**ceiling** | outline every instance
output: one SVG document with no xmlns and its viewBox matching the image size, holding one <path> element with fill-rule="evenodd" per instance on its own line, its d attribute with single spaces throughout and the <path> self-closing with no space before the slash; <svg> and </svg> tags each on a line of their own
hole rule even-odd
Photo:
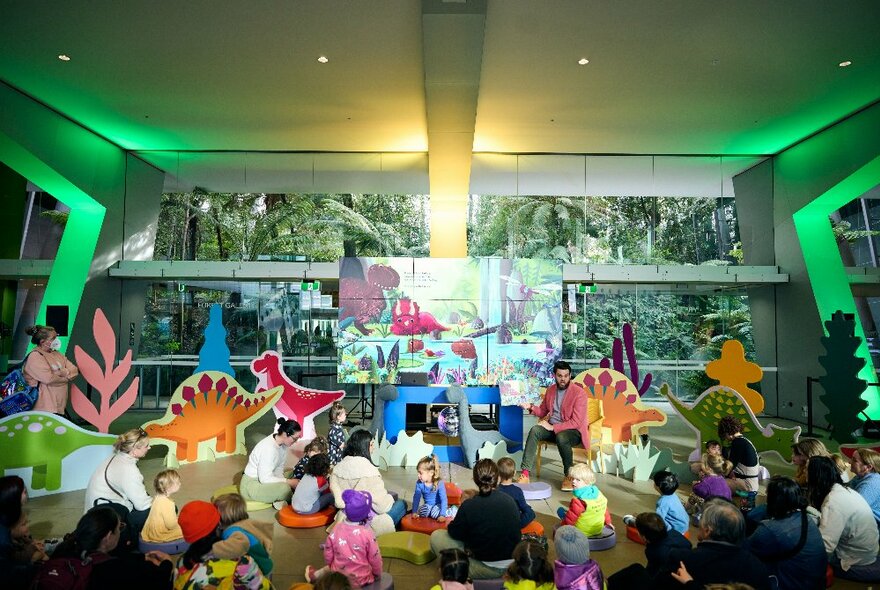
<svg viewBox="0 0 880 590">
<path fill-rule="evenodd" d="M 271 0 L 256 4 L 227 0 L 175 2 L 122 2 L 106 0 L 3 2 L 0 24 L 0 79 L 129 150 L 248 150 L 374 152 L 423 152 L 428 150 L 428 112 L 443 112 L 444 92 L 433 92 L 427 105 L 423 5 L 419 1 Z M 623 154 L 772 154 L 880 99 L 880 46 L 877 42 L 880 3 L 870 0 L 833 3 L 816 0 L 744 0 L 737 2 L 575 1 L 487 0 L 478 78 L 473 150 L 481 152 Z M 461 2 L 431 1 L 454 10 Z"/>
</svg>

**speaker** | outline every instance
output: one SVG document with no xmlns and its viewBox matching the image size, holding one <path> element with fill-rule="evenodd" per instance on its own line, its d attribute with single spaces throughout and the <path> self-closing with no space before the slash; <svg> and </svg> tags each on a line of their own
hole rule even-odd
<svg viewBox="0 0 880 590">
<path fill-rule="evenodd" d="M 53 327 L 58 335 L 64 337 L 68 336 L 69 312 L 69 307 L 65 305 L 48 305 L 46 309 L 46 325 Z"/>
</svg>

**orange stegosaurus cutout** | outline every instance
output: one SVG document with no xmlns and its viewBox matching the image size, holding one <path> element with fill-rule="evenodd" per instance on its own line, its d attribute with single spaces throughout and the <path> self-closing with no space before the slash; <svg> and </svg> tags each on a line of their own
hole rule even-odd
<svg viewBox="0 0 880 590">
<path fill-rule="evenodd" d="M 730 388 L 739 393 L 755 415 L 763 411 L 765 404 L 763 396 L 757 391 L 748 387 L 749 383 L 759 383 L 764 375 L 760 366 L 745 359 L 745 353 L 743 345 L 737 340 L 727 340 L 722 346 L 720 358 L 707 364 L 706 369 L 707 376 L 718 381 L 720 385 Z"/>
</svg>

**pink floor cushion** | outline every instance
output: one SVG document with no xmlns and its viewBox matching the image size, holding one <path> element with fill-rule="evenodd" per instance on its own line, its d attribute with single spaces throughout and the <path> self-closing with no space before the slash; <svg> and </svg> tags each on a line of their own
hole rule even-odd
<svg viewBox="0 0 880 590">
<path fill-rule="evenodd" d="M 539 500 L 551 497 L 552 491 L 550 484 L 543 482 L 532 482 L 534 483 L 520 484 L 521 483 L 514 484 L 522 489 L 524 496 L 527 501 L 532 500 Z"/>
<path fill-rule="evenodd" d="M 446 529 L 449 519 L 441 523 L 435 519 L 423 517 L 417 519 L 413 518 L 412 514 L 406 514 L 400 522 L 400 529 L 403 531 L 409 531 L 422 533 L 430 535 L 433 531 L 441 529 Z"/>
<path fill-rule="evenodd" d="M 361 586 L 361 590 L 394 590 L 394 585 L 392 575 L 387 572 L 383 572 L 380 578 L 376 580 L 372 583 L 367 585 Z"/>
<path fill-rule="evenodd" d="M 145 541 L 142 537 L 139 540 L 139 551 L 142 553 L 147 553 L 150 551 L 160 551 L 172 555 L 184 553 L 189 548 L 189 544 L 183 538 L 163 543 L 153 543 Z"/>
<path fill-rule="evenodd" d="M 610 549 L 616 545 L 616 534 L 614 529 L 606 525 L 603 529 L 602 533 L 593 537 L 589 537 L 589 545 L 591 551 L 601 551 Z"/>
<path fill-rule="evenodd" d="M 329 525 L 333 521 L 337 511 L 336 507 L 331 505 L 313 514 L 301 514 L 294 511 L 290 505 L 286 505 L 276 514 L 276 518 L 281 525 L 289 528 L 315 528 Z"/>
</svg>

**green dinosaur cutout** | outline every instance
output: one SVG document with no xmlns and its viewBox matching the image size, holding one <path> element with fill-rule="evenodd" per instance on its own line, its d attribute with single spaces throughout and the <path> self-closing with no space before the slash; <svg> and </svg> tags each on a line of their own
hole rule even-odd
<svg viewBox="0 0 880 590">
<path fill-rule="evenodd" d="M 759 383 L 763 376 L 763 372 L 760 366 L 750 361 L 746 360 L 744 346 L 737 340 L 727 340 L 723 345 L 721 351 L 721 357 L 707 364 L 705 372 L 709 378 L 719 381 L 719 385 L 727 387 L 739 393 L 748 404 L 754 414 L 760 414 L 766 405 L 761 393 L 748 387 L 748 383 Z"/>
<path fill-rule="evenodd" d="M 838 310 L 832 315 L 832 319 L 824 323 L 829 335 L 819 338 L 827 354 L 819 357 L 819 362 L 825 370 L 825 375 L 820 377 L 819 381 L 825 393 L 819 398 L 829 411 L 825 416 L 827 423 L 832 426 L 830 437 L 840 443 L 853 442 L 852 432 L 862 425 L 858 414 L 867 408 L 868 403 L 860 397 L 867 387 L 867 382 L 857 377 L 865 364 L 865 360 L 855 355 L 862 339 L 854 336 L 855 319 L 846 319 L 842 311 Z"/>
<path fill-rule="evenodd" d="M 685 404 L 672 393 L 668 384 L 663 384 L 660 389 L 661 394 L 667 397 L 681 416 L 697 434 L 696 452 L 702 452 L 703 441 L 717 439 L 717 425 L 722 417 L 729 415 L 739 418 L 743 425 L 743 435 L 753 443 L 758 453 L 775 452 L 788 462 L 791 454 L 791 446 L 798 441 L 801 427 L 785 428 L 770 424 L 765 428 L 760 424 L 751 409 L 738 392 L 723 386 L 714 386 L 706 390 L 691 404 Z"/>
</svg>

